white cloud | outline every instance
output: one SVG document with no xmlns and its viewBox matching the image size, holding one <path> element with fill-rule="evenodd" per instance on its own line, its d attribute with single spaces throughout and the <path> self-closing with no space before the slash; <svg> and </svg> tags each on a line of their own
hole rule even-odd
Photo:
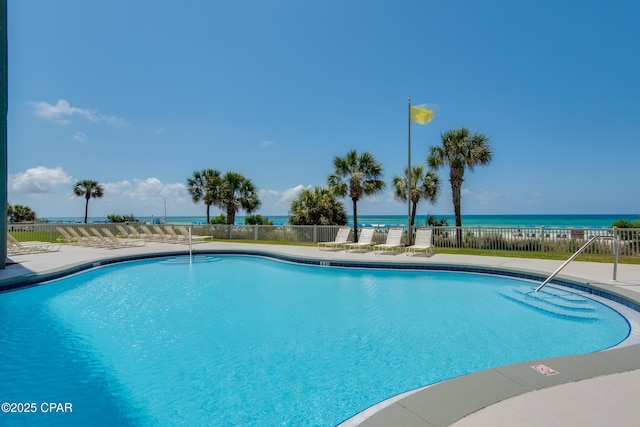
<svg viewBox="0 0 640 427">
<path fill-rule="evenodd" d="M 280 202 L 289 203 L 295 199 L 303 190 L 314 188 L 310 185 L 305 186 L 300 184 L 294 187 L 283 190 L 280 194 Z"/>
<path fill-rule="evenodd" d="M 288 212 L 292 200 L 293 200 L 305 189 L 310 189 L 314 187 L 310 185 L 305 186 L 300 184 L 296 186 L 282 190 L 264 189 L 259 189 L 259 195 L 262 205 L 260 210 L 269 214 L 280 214 Z"/>
<path fill-rule="evenodd" d="M 274 144 L 273 141 L 265 140 L 260 143 L 260 146 L 265 147 L 269 147 L 273 145 Z"/>
<path fill-rule="evenodd" d="M 52 121 L 59 124 L 66 125 L 71 124 L 71 116 L 78 115 L 92 122 L 99 123 L 106 123 L 115 126 L 122 127 L 127 125 L 126 121 L 115 116 L 104 115 L 98 112 L 71 106 L 66 100 L 60 98 L 54 106 L 46 102 L 36 102 L 32 103 L 35 109 L 35 114 L 40 117 L 46 120 Z"/>
<path fill-rule="evenodd" d="M 76 132 L 73 137 L 73 140 L 80 142 L 85 142 L 87 137 L 87 136 L 85 133 L 81 132 Z"/>
<path fill-rule="evenodd" d="M 8 191 L 19 193 L 31 193 L 40 194 L 52 192 L 56 186 L 71 183 L 72 177 L 65 172 L 61 167 L 53 168 L 48 168 L 40 165 L 39 167 L 27 169 L 25 172 L 9 175 L 8 184 Z"/>
<path fill-rule="evenodd" d="M 161 134 L 165 132 L 166 132 L 167 129 L 165 128 L 158 128 L 153 131 L 157 134 Z"/>
<path fill-rule="evenodd" d="M 174 202 L 183 203 L 190 199 L 184 184 L 180 183 L 174 183 L 164 184 L 157 178 L 153 177 L 142 180 L 135 179 L 133 185 L 127 181 L 111 185 L 119 185 L 122 196 L 140 203 L 157 203 L 163 199 L 171 200 Z"/>
</svg>

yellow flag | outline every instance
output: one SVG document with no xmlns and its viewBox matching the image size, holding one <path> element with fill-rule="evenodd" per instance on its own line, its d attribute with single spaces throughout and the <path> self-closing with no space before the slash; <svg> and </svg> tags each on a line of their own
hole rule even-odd
<svg viewBox="0 0 640 427">
<path fill-rule="evenodd" d="M 434 116 L 434 111 L 429 109 L 426 104 L 424 104 L 417 106 L 410 106 L 410 118 L 412 122 L 418 123 L 424 125 L 428 124 L 432 120 Z"/>
</svg>

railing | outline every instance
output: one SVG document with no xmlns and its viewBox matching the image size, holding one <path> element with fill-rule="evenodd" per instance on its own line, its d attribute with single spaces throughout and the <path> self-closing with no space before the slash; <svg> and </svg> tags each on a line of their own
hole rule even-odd
<svg viewBox="0 0 640 427">
<path fill-rule="evenodd" d="M 613 237 L 619 241 L 619 256 L 640 256 L 640 229 L 600 228 L 522 227 L 445 227 L 433 227 L 434 247 L 536 252 L 547 252 L 572 254 L 593 236 Z M 334 240 L 340 226 L 247 225 L 213 225 L 199 224 L 191 225 L 193 236 L 206 236 L 214 239 L 291 242 L 296 243 L 314 243 Z M 37 223 L 35 224 L 8 224 L 8 231 L 20 241 L 33 240 L 55 242 L 59 236 L 56 230 L 57 226 L 108 228 L 115 234 L 119 234 L 115 223 L 72 224 L 66 223 Z M 593 254 L 612 255 L 614 250 L 613 239 L 599 239 L 585 249 L 585 253 Z M 374 235 L 374 243 L 384 243 L 389 228 L 397 228 L 397 226 L 378 226 Z M 175 225 L 165 225 L 171 227 Z"/>
<path fill-rule="evenodd" d="M 614 260 L 613 281 L 617 280 L 617 273 L 618 251 L 619 246 L 618 242 L 616 238 L 612 236 L 593 236 L 579 249 L 566 261 L 557 269 L 544 281 L 534 290 L 537 292 L 550 282 L 556 275 L 574 259 L 580 254 L 598 238 L 605 239 L 614 239 Z"/>
</svg>

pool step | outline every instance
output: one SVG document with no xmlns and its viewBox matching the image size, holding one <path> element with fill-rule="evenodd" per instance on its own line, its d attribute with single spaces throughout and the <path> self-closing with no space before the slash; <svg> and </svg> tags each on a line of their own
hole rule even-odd
<svg viewBox="0 0 640 427">
<path fill-rule="evenodd" d="M 180 256 L 167 259 L 159 262 L 161 264 L 181 264 L 198 263 L 219 261 L 222 259 L 214 256 L 204 255 L 196 255 L 191 258 L 191 260 L 189 256 Z"/>
<path fill-rule="evenodd" d="M 548 314 L 573 320 L 588 321 L 596 321 L 600 319 L 590 301 L 578 295 L 568 292 L 553 288 L 546 288 L 541 291 L 535 292 L 534 288 L 526 286 L 520 287 L 508 287 L 502 288 L 498 291 L 501 296 L 511 301 Z"/>
</svg>

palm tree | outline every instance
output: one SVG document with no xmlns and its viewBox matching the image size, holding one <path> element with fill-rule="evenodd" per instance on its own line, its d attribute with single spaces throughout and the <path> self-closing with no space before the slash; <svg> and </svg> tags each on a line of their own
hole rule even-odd
<svg viewBox="0 0 640 427">
<path fill-rule="evenodd" d="M 345 157 L 335 157 L 333 162 L 335 171 L 328 178 L 328 183 L 331 190 L 338 196 L 351 198 L 353 206 L 354 228 L 354 241 L 358 242 L 357 226 L 357 202 L 364 196 L 372 195 L 380 192 L 385 188 L 385 183 L 381 179 L 383 169 L 381 164 L 377 163 L 372 154 L 368 152 L 364 152 L 360 157 L 355 150 L 351 150 Z"/>
<path fill-rule="evenodd" d="M 191 196 L 194 203 L 198 203 L 202 199 L 206 207 L 206 211 L 207 225 L 210 221 L 210 206 L 218 204 L 221 174 L 218 170 L 210 169 L 204 169 L 201 171 L 195 171 L 192 178 L 187 178 L 187 190 Z"/>
<path fill-rule="evenodd" d="M 232 226 L 235 221 L 235 215 L 240 209 L 244 210 L 248 213 L 251 213 L 260 207 L 261 203 L 259 199 L 255 185 L 241 174 L 236 172 L 226 172 L 221 178 L 219 190 L 219 196 L 217 201 L 217 205 L 226 210 L 227 224 Z"/>
<path fill-rule="evenodd" d="M 100 198 L 103 196 L 104 190 L 102 186 L 97 182 L 93 180 L 82 180 L 76 182 L 73 188 L 74 194 L 79 197 L 84 197 L 86 201 L 85 206 L 84 223 L 87 223 L 88 211 L 88 205 L 90 198 Z"/>
<path fill-rule="evenodd" d="M 293 225 L 345 225 L 347 222 L 347 215 L 346 210 L 342 202 L 338 201 L 335 194 L 326 188 L 317 186 L 313 189 L 304 189 L 291 204 L 289 222 Z"/>
<path fill-rule="evenodd" d="M 412 166 L 411 182 L 412 186 L 411 193 L 411 201 L 412 207 L 411 212 L 410 225 L 413 227 L 415 223 L 415 218 L 419 201 L 423 198 L 433 204 L 437 199 L 439 193 L 440 183 L 439 178 L 436 173 L 430 170 L 425 170 L 424 166 Z M 394 196 L 399 200 L 407 202 L 407 168 L 405 168 L 403 177 L 393 177 Z"/>
<path fill-rule="evenodd" d="M 450 179 L 457 232 L 458 246 L 462 244 L 462 235 L 459 229 L 462 225 L 461 216 L 461 189 L 464 178 L 464 174 L 466 167 L 472 172 L 475 166 L 489 164 L 492 159 L 492 148 L 489 143 L 489 138 L 481 133 L 470 134 L 469 128 L 463 128 L 451 130 L 441 135 L 442 146 L 430 148 L 430 154 L 427 158 L 428 165 L 435 170 L 445 165 L 450 165 Z"/>
</svg>

